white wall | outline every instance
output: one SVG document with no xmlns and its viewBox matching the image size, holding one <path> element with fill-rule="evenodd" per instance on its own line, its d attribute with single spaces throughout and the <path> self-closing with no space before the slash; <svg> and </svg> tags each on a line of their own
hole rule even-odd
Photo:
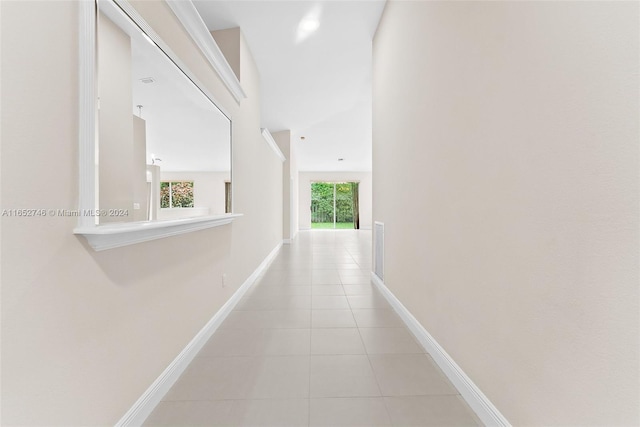
<svg viewBox="0 0 640 427">
<path fill-rule="evenodd" d="M 240 49 L 241 31 L 239 27 L 213 31 L 211 33 L 217 44 L 234 73 L 239 80 L 241 77 L 241 60 Z"/>
<path fill-rule="evenodd" d="M 297 152 L 297 142 L 291 138 L 291 131 L 285 129 L 285 131 L 273 132 L 272 136 L 278 147 L 284 155 L 286 159 L 283 164 L 283 239 L 287 242 L 291 242 L 296 236 L 298 229 L 298 195 L 297 191 L 298 185 Z"/>
<path fill-rule="evenodd" d="M 360 217 L 360 229 L 371 229 L 372 225 L 372 176 L 371 172 L 299 172 L 299 230 L 306 230 L 311 228 L 311 214 L 310 210 L 311 202 L 311 182 L 360 182 L 359 189 Z"/>
<path fill-rule="evenodd" d="M 638 170 L 639 4 L 635 2 L 417 2 L 388 1 L 374 41 L 373 145 L 374 220 L 385 222 L 385 283 L 513 425 L 543 426 L 558 425 L 639 425 L 639 199 Z"/>
<path fill-rule="evenodd" d="M 241 43 L 242 85 L 248 96 L 239 106 L 189 38 L 164 1 L 134 1 L 133 5 L 233 116 L 233 182 L 236 211 L 245 214 L 230 225 L 95 253 L 81 237 L 73 235 L 76 217 L 2 217 L 1 267 L 2 339 L 2 425 L 114 425 L 280 241 L 282 237 L 282 164 L 260 136 L 260 100 L 259 75 L 245 43 Z M 78 3 L 74 1 L 4 2 L 0 2 L 2 50 L 1 55 L 2 86 L 1 131 L 2 208 L 76 209 L 78 200 Z M 221 288 L 222 273 L 228 274 L 228 286 Z"/>
<path fill-rule="evenodd" d="M 288 129 L 284 131 L 274 132 L 270 132 L 276 144 L 285 157 L 285 161 L 283 163 L 283 179 L 282 183 L 283 199 L 283 216 L 282 220 L 283 238 L 284 241 L 290 241 L 291 237 L 291 206 L 290 177 L 290 169 L 291 157 L 290 153 L 291 133 Z"/>
</svg>

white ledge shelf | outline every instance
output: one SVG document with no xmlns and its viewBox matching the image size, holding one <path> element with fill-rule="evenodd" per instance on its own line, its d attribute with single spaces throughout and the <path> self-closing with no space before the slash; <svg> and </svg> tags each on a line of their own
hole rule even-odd
<svg viewBox="0 0 640 427">
<path fill-rule="evenodd" d="M 81 235 L 85 237 L 92 248 L 97 251 L 105 250 L 168 237 L 229 224 L 236 218 L 243 214 L 222 214 L 171 220 L 166 220 L 146 222 L 137 222 L 78 227 L 74 229 L 74 234 Z"/>
</svg>

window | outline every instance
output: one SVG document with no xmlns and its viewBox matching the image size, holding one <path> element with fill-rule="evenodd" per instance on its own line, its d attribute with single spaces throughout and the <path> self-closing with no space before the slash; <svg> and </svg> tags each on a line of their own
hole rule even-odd
<svg viewBox="0 0 640 427">
<path fill-rule="evenodd" d="M 194 185 L 193 181 L 164 181 L 160 183 L 160 194 L 161 208 L 194 208 L 194 194 L 193 189 Z"/>
<path fill-rule="evenodd" d="M 359 229 L 359 211 L 358 182 L 353 182 L 341 183 L 313 182 L 311 185 L 311 228 L 316 229 L 328 228 L 335 229 Z"/>
</svg>

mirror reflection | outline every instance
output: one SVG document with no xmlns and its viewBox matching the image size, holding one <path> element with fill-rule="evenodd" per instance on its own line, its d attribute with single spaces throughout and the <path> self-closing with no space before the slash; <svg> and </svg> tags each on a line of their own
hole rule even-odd
<svg viewBox="0 0 640 427">
<path fill-rule="evenodd" d="M 158 46 L 112 3 L 99 3 L 97 41 L 98 99 L 97 171 L 98 209 L 108 214 L 99 216 L 99 224 L 116 222 L 165 220 L 231 213 L 231 122 L 213 103 L 171 60 Z"/>
</svg>

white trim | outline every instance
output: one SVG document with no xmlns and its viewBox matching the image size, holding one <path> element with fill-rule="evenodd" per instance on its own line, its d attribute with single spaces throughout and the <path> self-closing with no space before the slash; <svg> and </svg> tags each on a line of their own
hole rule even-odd
<svg viewBox="0 0 640 427">
<path fill-rule="evenodd" d="M 292 243 L 292 239 L 283 239 L 283 244 L 290 244 Z"/>
<path fill-rule="evenodd" d="M 243 214 L 222 214 L 171 220 L 109 224 L 98 226 L 80 226 L 74 229 L 74 234 L 84 236 L 94 250 L 99 251 L 125 246 L 148 241 L 215 227 L 231 223 L 236 218 Z"/>
<path fill-rule="evenodd" d="M 464 372 L 440 345 L 405 307 L 376 275 L 372 271 L 371 279 L 400 317 L 460 393 L 463 398 L 486 426 L 511 426 L 508 421 Z"/>
<path fill-rule="evenodd" d="M 205 344 L 226 318 L 247 291 L 251 287 L 258 277 L 269 265 L 276 256 L 282 245 L 279 242 L 271 252 L 230 298 L 213 316 L 152 384 L 117 423 L 115 427 L 141 426 L 147 418 L 185 370 Z"/>
<path fill-rule="evenodd" d="M 276 143 L 268 129 L 264 128 L 262 128 L 261 133 L 264 139 L 267 143 L 281 160 L 283 163 L 286 159 L 286 158 Z"/>
<path fill-rule="evenodd" d="M 191 0 L 166 0 L 166 2 L 192 39 L 202 52 L 204 56 L 220 77 L 223 82 L 238 103 L 243 99 L 247 97 L 238 79 L 214 39 L 199 13 Z"/>
<path fill-rule="evenodd" d="M 79 87 L 79 123 L 78 127 L 79 157 L 79 211 L 87 211 L 96 208 L 96 192 L 97 176 L 95 144 L 97 107 L 96 84 L 96 4 L 92 1 L 80 1 L 78 5 L 79 9 L 79 67 L 78 71 Z M 96 226 L 96 218 L 81 215 L 78 220 L 78 227 Z"/>
</svg>

